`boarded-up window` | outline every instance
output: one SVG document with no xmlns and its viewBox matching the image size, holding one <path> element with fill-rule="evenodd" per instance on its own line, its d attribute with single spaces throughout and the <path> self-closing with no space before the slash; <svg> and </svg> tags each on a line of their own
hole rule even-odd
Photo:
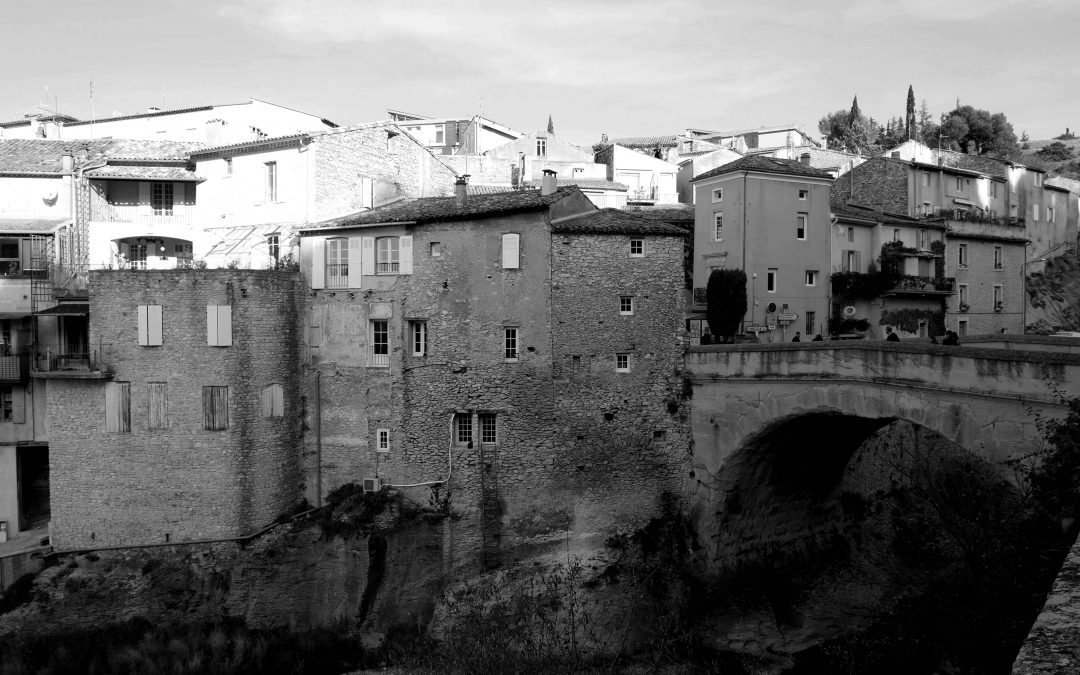
<svg viewBox="0 0 1080 675">
<path fill-rule="evenodd" d="M 228 429 L 229 424 L 228 405 L 228 386 L 203 386 L 203 395 L 204 428 L 208 430 L 221 430 Z"/>
<path fill-rule="evenodd" d="M 281 385 L 277 384 L 271 384 L 263 389 L 261 397 L 262 417 L 282 417 L 284 414 L 283 399 L 283 389 Z"/>
<path fill-rule="evenodd" d="M 520 269 L 520 235 L 516 233 L 507 233 L 502 235 L 502 269 Z"/>
<path fill-rule="evenodd" d="M 138 305 L 138 329 L 139 339 L 138 344 L 144 346 L 158 346 L 162 345 L 162 305 Z"/>
<path fill-rule="evenodd" d="M 232 346 L 231 321 L 231 305 L 207 305 L 207 338 L 209 346 Z"/>
<path fill-rule="evenodd" d="M 161 382 L 150 382 L 148 385 L 148 429 L 168 429 L 168 408 L 167 383 Z"/>
<path fill-rule="evenodd" d="M 131 429 L 130 400 L 130 382 L 108 382 L 105 389 L 106 430 L 110 432 L 130 433 Z"/>
</svg>

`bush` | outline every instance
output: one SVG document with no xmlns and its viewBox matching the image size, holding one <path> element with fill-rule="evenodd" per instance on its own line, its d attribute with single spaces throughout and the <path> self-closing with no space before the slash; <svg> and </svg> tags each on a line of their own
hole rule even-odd
<svg viewBox="0 0 1080 675">
<path fill-rule="evenodd" d="M 739 326 L 747 310 L 746 275 L 744 271 L 731 269 L 712 270 L 707 285 L 707 321 L 713 335 L 722 337 L 725 343 L 730 343 L 739 331 Z"/>
</svg>

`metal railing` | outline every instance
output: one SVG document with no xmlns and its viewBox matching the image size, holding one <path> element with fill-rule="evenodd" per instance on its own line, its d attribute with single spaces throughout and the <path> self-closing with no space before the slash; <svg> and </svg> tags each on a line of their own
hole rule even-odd
<svg viewBox="0 0 1080 675">
<path fill-rule="evenodd" d="M 325 288 L 347 288 L 348 284 L 349 264 L 327 264 L 325 267 Z"/>
<path fill-rule="evenodd" d="M 101 344 L 93 346 L 79 345 L 45 344 L 37 344 L 35 348 L 31 364 L 31 371 L 41 373 L 69 373 L 73 374 L 107 372 L 111 369 L 104 362 L 111 354 L 111 344 Z"/>
<path fill-rule="evenodd" d="M 898 279 L 890 291 L 895 292 L 899 292 L 910 291 L 914 292 L 925 291 L 933 291 L 952 292 L 955 288 L 956 283 L 955 278 L 950 277 L 941 279 L 936 279 L 932 277 L 920 276 L 905 276 Z"/>
<path fill-rule="evenodd" d="M 190 225 L 193 220 L 194 206 L 185 204 L 175 204 L 170 208 L 154 209 L 150 204 L 114 204 L 106 202 L 95 202 L 90 205 L 90 218 L 91 222 L 131 223 L 157 225 Z"/>
<path fill-rule="evenodd" d="M 644 187 L 642 188 L 630 189 L 627 194 L 627 200 L 657 201 L 664 202 L 678 202 L 678 194 L 661 192 L 658 187 Z"/>
<path fill-rule="evenodd" d="M 372 353 L 371 358 L 370 365 L 378 367 L 388 367 L 390 364 L 389 353 L 384 354 Z"/>
<path fill-rule="evenodd" d="M 918 207 L 917 214 L 919 218 L 927 218 L 942 219 L 960 222 L 968 222 L 1010 226 L 1023 226 L 1025 222 L 1023 217 L 1007 217 L 999 216 L 993 211 L 958 209 L 960 208 Z"/>
</svg>

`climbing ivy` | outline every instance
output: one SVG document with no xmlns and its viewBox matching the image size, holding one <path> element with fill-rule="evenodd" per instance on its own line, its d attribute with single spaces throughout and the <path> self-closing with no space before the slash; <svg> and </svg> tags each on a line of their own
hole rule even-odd
<svg viewBox="0 0 1080 675">
<path fill-rule="evenodd" d="M 928 330 L 931 335 L 941 335 L 945 333 L 944 318 L 944 312 L 940 310 L 923 310 L 906 308 L 897 310 L 882 310 L 879 325 L 890 325 L 895 326 L 906 332 L 918 333 L 919 322 L 925 320 L 928 324 Z"/>
</svg>

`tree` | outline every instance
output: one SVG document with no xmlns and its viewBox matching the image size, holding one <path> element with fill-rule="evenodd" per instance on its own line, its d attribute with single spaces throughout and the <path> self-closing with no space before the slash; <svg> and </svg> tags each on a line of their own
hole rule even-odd
<svg viewBox="0 0 1080 675">
<path fill-rule="evenodd" d="M 1064 161 L 1070 159 L 1074 156 L 1074 150 L 1062 142 L 1056 141 L 1042 148 L 1035 153 L 1038 157 L 1051 161 Z"/>
<path fill-rule="evenodd" d="M 913 91 L 913 86 L 909 85 L 908 95 L 907 93 L 906 112 L 904 126 L 904 132 L 906 139 L 914 139 L 916 136 L 917 126 L 915 108 L 915 99 Z"/>
<path fill-rule="evenodd" d="M 1025 150 L 1030 149 L 1030 143 L 1029 145 L 1030 138 L 1025 130 L 1023 131 L 1019 140 L 1021 144 L 1020 147 L 1021 150 Z"/>
<path fill-rule="evenodd" d="M 939 142 L 940 128 L 938 124 L 934 122 L 933 117 L 929 111 L 925 99 L 923 99 L 919 110 L 917 123 L 918 127 L 916 138 L 923 143 L 932 147 L 936 147 Z"/>
<path fill-rule="evenodd" d="M 896 117 L 889 120 L 881 134 L 880 143 L 884 149 L 893 148 L 900 145 L 910 138 L 908 135 L 908 129 L 912 127 L 900 117 Z"/>
<path fill-rule="evenodd" d="M 943 118 L 941 131 L 943 138 L 949 139 L 950 145 L 968 154 L 988 155 L 1004 158 L 1013 157 L 1019 154 L 1020 148 L 1013 128 L 1003 113 L 992 114 L 988 111 L 966 105 L 958 107 Z"/>
<path fill-rule="evenodd" d="M 856 96 L 850 110 L 839 110 L 829 114 L 819 120 L 818 126 L 819 130 L 826 138 L 828 147 L 853 152 L 864 151 L 877 145 L 882 129 L 872 118 L 868 118 L 861 113 Z"/>
<path fill-rule="evenodd" d="M 551 114 L 549 114 L 549 118 L 547 126 L 547 133 L 554 135 L 555 131 L 554 130 L 553 120 Z"/>
<path fill-rule="evenodd" d="M 857 95 L 853 99 L 852 105 L 849 114 L 849 125 L 862 118 L 862 115 L 858 104 Z"/>
<path fill-rule="evenodd" d="M 722 337 L 724 343 L 730 343 L 738 332 L 740 324 L 747 310 L 747 279 L 745 271 L 732 269 L 718 269 L 712 271 L 708 280 L 706 291 L 707 295 L 707 321 L 713 335 Z"/>
<path fill-rule="evenodd" d="M 837 110 L 821 118 L 818 123 L 818 129 L 826 139 L 829 148 L 843 148 L 843 140 L 850 121 L 849 111 L 845 110 Z"/>
</svg>

